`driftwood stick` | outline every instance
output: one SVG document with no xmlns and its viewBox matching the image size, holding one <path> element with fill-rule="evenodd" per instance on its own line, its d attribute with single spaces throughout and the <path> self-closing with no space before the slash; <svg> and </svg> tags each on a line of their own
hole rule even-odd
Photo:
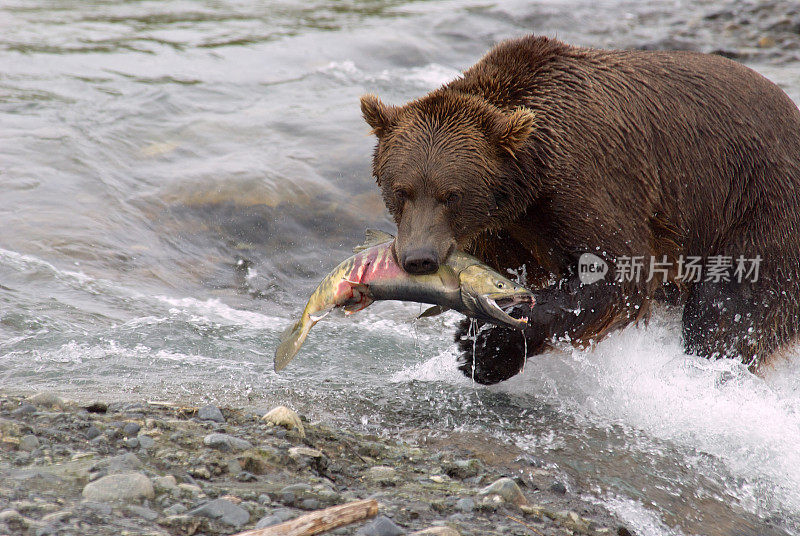
<svg viewBox="0 0 800 536">
<path fill-rule="evenodd" d="M 233 536 L 311 536 L 323 533 L 336 528 L 373 517 L 378 513 L 378 502 L 371 499 L 352 502 L 308 513 L 297 518 L 280 524 L 260 529 L 254 529 L 239 533 Z"/>
</svg>

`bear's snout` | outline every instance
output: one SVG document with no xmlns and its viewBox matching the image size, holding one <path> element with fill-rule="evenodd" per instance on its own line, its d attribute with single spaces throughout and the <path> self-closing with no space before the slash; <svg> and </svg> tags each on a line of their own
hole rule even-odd
<svg viewBox="0 0 800 536">
<path fill-rule="evenodd" d="M 408 251 L 402 254 L 401 263 L 404 270 L 408 273 L 418 275 L 434 273 L 438 270 L 439 264 L 436 252 L 432 247 L 424 247 Z"/>
</svg>

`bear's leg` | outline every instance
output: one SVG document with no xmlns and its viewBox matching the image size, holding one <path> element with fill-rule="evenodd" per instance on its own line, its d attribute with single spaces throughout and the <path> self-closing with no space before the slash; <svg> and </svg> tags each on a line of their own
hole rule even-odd
<svg viewBox="0 0 800 536">
<path fill-rule="evenodd" d="M 535 340 L 526 332 L 485 323 L 464 318 L 459 324 L 455 336 L 460 355 L 459 360 L 459 369 L 466 376 L 481 384 L 493 384 L 508 379 L 521 371 L 524 366 L 526 357 L 540 353 L 544 348 L 546 339 Z"/>
<path fill-rule="evenodd" d="M 786 320 L 791 317 L 797 318 L 797 305 L 786 299 L 786 294 L 763 286 L 745 282 L 714 283 L 703 282 L 695 285 L 690 289 L 683 313 L 683 333 L 685 349 L 689 353 L 713 359 L 722 358 L 734 358 L 740 360 L 754 370 L 796 335 L 789 327 L 795 324 Z"/>
<path fill-rule="evenodd" d="M 573 280 L 566 280 L 554 286 L 534 291 L 535 306 L 519 305 L 510 312 L 511 316 L 528 318 L 528 326 L 523 330 L 515 330 L 506 327 L 477 323 L 478 329 L 470 333 L 470 321 L 462 321 L 456 334 L 456 340 L 460 351 L 459 368 L 464 374 L 480 383 L 489 384 L 505 380 L 521 371 L 525 363 L 526 358 L 541 353 L 551 340 L 565 338 L 578 345 L 591 343 L 600 339 L 609 332 L 624 326 L 646 311 L 646 305 L 640 293 L 625 289 L 612 282 L 600 282 L 590 285 L 582 285 L 576 276 Z"/>
</svg>

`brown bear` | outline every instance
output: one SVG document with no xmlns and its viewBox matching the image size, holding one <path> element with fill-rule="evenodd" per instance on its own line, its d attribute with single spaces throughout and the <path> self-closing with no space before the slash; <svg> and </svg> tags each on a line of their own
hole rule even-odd
<svg viewBox="0 0 800 536">
<path fill-rule="evenodd" d="M 683 305 L 683 338 L 687 352 L 712 358 L 737 357 L 754 369 L 796 337 L 800 323 L 800 111 L 785 93 L 759 74 L 725 57 L 688 52 L 601 50 L 571 46 L 547 37 L 530 36 L 500 43 L 456 80 L 404 106 L 389 106 L 370 94 L 360 100 L 363 115 L 377 137 L 373 170 L 387 207 L 399 227 L 394 254 L 408 273 L 434 272 L 454 248 L 463 248 L 499 270 L 525 274 L 536 298 L 524 336 L 503 327 L 481 326 L 474 339 L 466 337 L 468 322 L 458 328 L 462 370 L 482 384 L 503 381 L 520 371 L 526 358 L 542 351 L 555 339 L 587 346 L 613 330 L 647 317 L 650 302 L 671 289 Z M 607 273 L 597 281 L 588 281 L 580 271 L 588 266 Z"/>
</svg>

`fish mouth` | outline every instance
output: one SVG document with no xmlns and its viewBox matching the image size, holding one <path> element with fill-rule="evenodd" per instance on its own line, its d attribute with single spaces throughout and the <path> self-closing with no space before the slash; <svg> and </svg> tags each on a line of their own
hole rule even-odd
<svg viewBox="0 0 800 536">
<path fill-rule="evenodd" d="M 482 312 L 487 316 L 490 321 L 497 322 L 517 328 L 523 328 L 528 325 L 528 317 L 516 318 L 509 315 L 507 312 L 517 305 L 527 304 L 532 306 L 535 302 L 534 296 L 529 293 L 521 293 L 519 294 L 491 294 L 483 295 L 478 301 L 481 306 Z"/>
</svg>

